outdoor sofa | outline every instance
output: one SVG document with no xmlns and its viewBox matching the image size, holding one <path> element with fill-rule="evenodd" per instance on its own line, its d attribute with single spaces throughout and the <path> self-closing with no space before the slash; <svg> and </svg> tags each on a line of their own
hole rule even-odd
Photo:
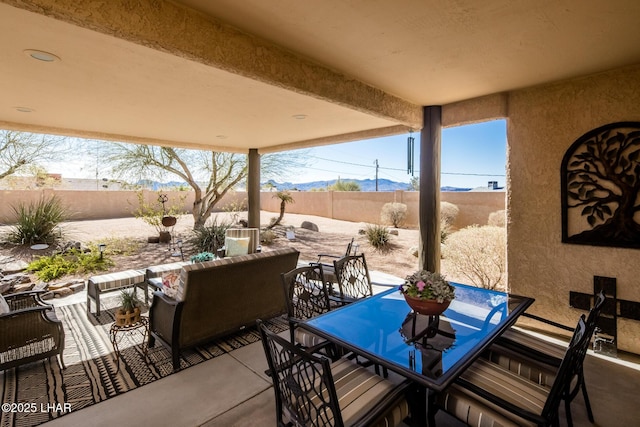
<svg viewBox="0 0 640 427">
<path fill-rule="evenodd" d="M 176 298 L 170 298 L 161 291 L 155 291 L 149 314 L 150 347 L 154 346 L 156 339 L 171 350 L 174 371 L 180 369 L 180 355 L 182 350 L 239 330 L 247 326 L 256 324 L 256 319 L 267 319 L 286 312 L 286 304 L 280 274 L 296 268 L 300 252 L 292 248 L 284 248 L 271 251 L 251 254 L 186 265 L 181 268 Z"/>
</svg>

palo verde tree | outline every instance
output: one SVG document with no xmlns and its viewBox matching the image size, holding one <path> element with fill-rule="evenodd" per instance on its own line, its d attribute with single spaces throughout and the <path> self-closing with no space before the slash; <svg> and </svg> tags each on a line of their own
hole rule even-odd
<svg viewBox="0 0 640 427">
<path fill-rule="evenodd" d="M 13 174 L 26 171 L 31 167 L 35 167 L 40 163 L 60 159 L 68 152 L 67 145 L 67 139 L 64 137 L 7 130 L 0 130 L 0 179 L 4 178 Z"/>
<path fill-rule="evenodd" d="M 578 140 L 567 153 L 563 162 L 563 176 L 566 180 L 563 189 L 566 195 L 566 207 L 568 212 L 579 210 L 580 216 L 586 218 L 589 227 L 582 227 L 583 231 L 567 240 L 578 243 L 604 244 L 614 246 L 640 245 L 640 224 L 637 219 L 640 211 L 640 123 L 615 123 L 594 130 L 586 134 Z"/>
<path fill-rule="evenodd" d="M 248 171 L 247 166 L 247 155 L 215 151 L 193 150 L 177 148 L 119 143 L 110 143 L 106 158 L 115 173 L 121 176 L 153 177 L 162 179 L 170 175 L 186 182 L 195 191 L 195 199 L 192 209 L 194 220 L 194 230 L 204 226 L 214 208 L 227 193 L 246 181 Z M 300 151 L 265 155 L 261 156 L 261 174 L 263 178 L 284 176 L 295 168 L 304 166 L 304 153 Z"/>
</svg>

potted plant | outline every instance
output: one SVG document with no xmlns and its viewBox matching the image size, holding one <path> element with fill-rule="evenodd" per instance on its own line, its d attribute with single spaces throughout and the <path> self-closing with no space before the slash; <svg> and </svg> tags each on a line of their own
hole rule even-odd
<svg viewBox="0 0 640 427">
<path fill-rule="evenodd" d="M 131 289 L 132 290 L 122 289 L 120 295 L 120 299 L 121 307 L 116 311 L 115 318 L 116 325 L 121 326 L 127 326 L 139 322 L 141 311 L 139 307 L 140 301 L 138 300 L 135 288 Z"/>
<path fill-rule="evenodd" d="M 424 270 L 420 270 L 410 275 L 405 278 L 405 283 L 400 286 L 400 290 L 408 304 L 415 312 L 427 315 L 439 315 L 447 309 L 450 303 L 455 297 L 455 288 L 439 273 L 431 272 Z"/>
</svg>

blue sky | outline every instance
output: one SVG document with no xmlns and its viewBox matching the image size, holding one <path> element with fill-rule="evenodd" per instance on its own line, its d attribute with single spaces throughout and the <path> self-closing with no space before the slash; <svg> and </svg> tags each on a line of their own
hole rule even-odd
<svg viewBox="0 0 640 427">
<path fill-rule="evenodd" d="M 498 181 L 499 186 L 505 186 L 506 142 L 506 123 L 503 119 L 476 124 L 444 129 L 442 133 L 442 167 L 441 186 L 466 187 L 475 187 L 486 186 L 488 181 Z M 308 149 L 310 160 L 307 170 L 298 171 L 289 181 L 295 183 L 338 179 L 375 179 L 375 160 L 379 164 L 378 177 L 399 182 L 409 182 L 411 176 L 406 173 L 407 165 L 406 141 L 408 135 L 393 136 Z M 420 132 L 412 134 L 415 139 L 415 157 L 414 161 L 415 175 L 419 174 L 419 156 Z"/>
<path fill-rule="evenodd" d="M 407 134 L 307 149 L 309 160 L 308 168 L 298 169 L 289 177 L 282 177 L 277 180 L 298 183 L 317 181 L 331 181 L 337 179 L 375 179 L 375 160 L 379 161 L 378 178 L 409 183 L 411 176 L 406 173 L 407 165 Z M 474 188 L 487 186 L 487 181 L 498 181 L 499 186 L 505 186 L 506 143 L 506 122 L 501 120 L 444 129 L 442 135 L 442 165 L 441 186 L 462 187 Z M 48 164 L 47 169 L 53 173 L 64 173 L 74 177 L 95 178 L 96 159 L 91 156 L 76 161 Z M 419 175 L 420 133 L 416 132 L 412 134 L 415 139 L 414 174 Z M 100 169 L 100 176 L 106 172 Z"/>
</svg>

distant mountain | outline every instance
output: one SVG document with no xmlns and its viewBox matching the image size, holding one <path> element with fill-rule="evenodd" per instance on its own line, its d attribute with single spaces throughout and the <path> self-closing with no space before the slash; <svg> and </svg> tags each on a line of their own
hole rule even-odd
<svg viewBox="0 0 640 427">
<path fill-rule="evenodd" d="M 325 189 L 336 182 L 338 180 L 320 181 L 316 181 L 304 183 L 291 183 L 289 182 L 279 183 L 273 180 L 269 180 L 261 185 L 270 184 L 279 190 L 290 190 L 309 191 L 312 189 Z M 385 179 L 378 179 L 378 191 L 409 190 L 409 184 Z M 366 192 L 371 191 L 376 191 L 376 184 L 375 179 L 366 179 L 362 180 L 352 179 L 343 179 L 343 181 L 353 181 L 360 185 L 361 190 Z M 471 188 L 442 187 L 440 191 L 469 191 Z"/>
<path fill-rule="evenodd" d="M 309 191 L 313 189 L 326 189 L 337 181 L 337 179 L 325 181 L 315 181 L 303 183 L 295 183 L 287 182 L 279 183 L 273 180 L 269 180 L 260 184 L 263 187 L 268 184 L 272 185 L 278 190 L 288 190 Z M 138 185 L 155 190 L 166 188 L 174 188 L 185 187 L 190 188 L 186 182 L 177 182 L 173 181 L 164 183 L 148 180 L 142 180 L 137 182 Z M 389 191 L 402 190 L 409 191 L 409 183 L 398 182 L 386 179 L 378 179 L 378 191 Z M 362 192 L 369 192 L 376 191 L 376 184 L 375 179 L 365 179 L 361 180 L 353 179 L 343 179 L 343 181 L 349 181 L 356 182 L 360 187 Z M 441 191 L 455 192 L 466 191 L 470 191 L 472 188 L 462 188 L 446 186 L 441 188 Z"/>
</svg>

